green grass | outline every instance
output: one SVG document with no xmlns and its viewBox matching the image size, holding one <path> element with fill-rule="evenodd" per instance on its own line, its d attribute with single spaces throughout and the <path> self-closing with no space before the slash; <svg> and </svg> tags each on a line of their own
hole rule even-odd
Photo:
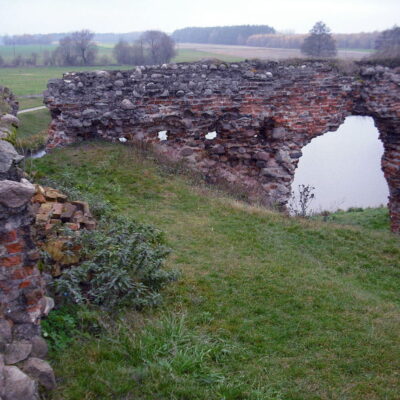
<svg viewBox="0 0 400 400">
<path fill-rule="evenodd" d="M 44 147 L 47 139 L 47 129 L 51 121 L 51 117 L 49 111 L 46 109 L 24 113 L 19 115 L 20 125 L 17 134 L 17 149 L 25 151 L 35 151 Z"/>
<path fill-rule="evenodd" d="M 39 97 L 41 98 L 18 98 L 19 104 L 19 110 L 23 110 L 36 107 L 43 106 L 43 98 Z"/>
<path fill-rule="evenodd" d="M 130 147 L 93 142 L 58 150 L 34 162 L 39 175 L 70 182 L 82 191 L 110 201 L 117 212 L 157 226 L 165 231 L 173 252 L 168 266 L 181 269 L 182 279 L 165 291 L 166 301 L 163 308 L 140 315 L 129 312 L 113 315 L 108 333 L 76 341 L 63 351 L 51 354 L 60 384 L 52 399 L 180 399 L 263 399 L 305 400 L 328 399 L 397 399 L 400 388 L 400 349 L 398 337 L 400 326 L 400 238 L 385 231 L 375 231 L 360 227 L 346 227 L 314 221 L 291 218 L 260 208 L 247 205 L 181 176 L 170 174 L 149 159 L 145 159 Z"/>
<path fill-rule="evenodd" d="M 15 46 L 9 45 L 0 45 L 0 56 L 2 56 L 5 61 L 10 61 L 16 56 L 30 57 L 33 52 L 39 54 L 38 63 L 42 63 L 42 54 L 46 51 L 50 52 L 55 50 L 58 46 L 54 44 L 49 45 L 19 45 Z M 100 57 L 105 55 L 112 58 L 112 47 L 104 45 L 98 45 L 98 56 Z"/>
<path fill-rule="evenodd" d="M 320 216 L 313 217 L 314 219 L 322 221 L 331 222 L 337 224 L 358 226 L 369 229 L 378 230 L 388 230 L 390 227 L 390 222 L 388 209 L 384 206 L 379 208 L 351 208 L 346 211 L 341 210 L 330 214 L 324 217 Z"/>
<path fill-rule="evenodd" d="M 0 56 L 2 56 L 5 61 L 11 61 L 14 57 L 18 56 L 29 57 L 33 53 L 41 54 L 45 51 L 53 51 L 58 46 L 54 45 L 18 45 L 14 46 L 10 45 L 0 45 Z"/>
<path fill-rule="evenodd" d="M 90 67 L 48 67 L 26 68 L 0 68 L 0 85 L 9 87 L 13 92 L 17 96 L 37 94 L 41 94 L 46 89 L 48 80 L 55 78 L 61 78 L 63 73 L 73 71 L 86 71 L 104 69 L 130 69 L 126 66 L 94 66 Z"/>
</svg>

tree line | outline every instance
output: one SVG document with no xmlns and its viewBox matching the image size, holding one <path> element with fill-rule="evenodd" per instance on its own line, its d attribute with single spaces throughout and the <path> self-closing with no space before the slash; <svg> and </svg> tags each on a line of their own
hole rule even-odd
<svg viewBox="0 0 400 400">
<path fill-rule="evenodd" d="M 172 37 L 176 42 L 216 44 L 239 45 L 246 44 L 247 39 L 252 35 L 263 34 L 275 34 L 275 29 L 267 25 L 239 25 L 235 26 L 227 26 L 205 27 L 189 27 L 173 31 Z"/>
<path fill-rule="evenodd" d="M 153 30 L 144 32 L 134 43 L 130 44 L 128 42 L 121 39 L 116 45 L 113 50 L 113 54 L 118 63 L 124 65 L 135 65 L 158 64 L 168 63 L 176 54 L 175 44 L 172 38 L 163 32 Z"/>
<path fill-rule="evenodd" d="M 2 40 L 5 45 L 15 46 L 16 45 L 47 45 L 52 43 L 53 39 L 53 35 L 49 34 L 32 35 L 30 34 L 25 34 L 21 35 L 13 35 L 11 36 L 7 35 L 2 37 Z"/>
<path fill-rule="evenodd" d="M 10 35 L 0 36 L 0 44 L 11 46 L 26 45 L 46 45 L 51 44 L 57 42 L 65 37 L 70 35 L 70 33 L 52 33 L 50 34 L 34 34 Z M 105 43 L 111 43 L 115 44 L 121 39 L 128 41 L 133 41 L 138 39 L 143 32 L 130 32 L 126 33 L 94 33 L 94 40 L 98 42 Z"/>
<path fill-rule="evenodd" d="M 108 65 L 115 64 L 115 61 L 110 57 L 106 55 L 99 56 L 99 48 L 94 40 L 95 34 L 88 30 L 80 30 L 72 33 L 59 39 L 58 46 L 52 51 L 46 50 L 40 54 L 34 52 L 27 56 L 17 55 L 7 62 L 0 56 L 0 67 L 13 67 L 36 66 L 40 63 L 45 66 L 77 66 L 100 65 Z M 138 39 L 131 43 L 122 39 L 116 44 L 112 51 L 114 57 L 118 65 L 141 65 L 167 63 L 176 55 L 175 48 L 175 44 L 172 38 L 163 32 L 159 31 L 147 31 L 138 36 Z"/>
<path fill-rule="evenodd" d="M 400 27 L 394 26 L 393 28 L 383 31 L 375 38 L 374 45 L 374 53 L 364 59 L 364 62 L 378 63 L 390 66 L 400 66 Z M 330 29 L 321 20 L 313 26 L 308 35 L 302 42 L 300 49 L 303 54 L 307 56 L 320 58 L 329 57 L 335 57 L 337 53 L 337 43 L 334 36 L 330 33 Z"/>
<path fill-rule="evenodd" d="M 304 40 L 307 36 L 307 34 L 278 34 L 259 34 L 250 36 L 246 41 L 246 45 L 253 46 L 273 48 L 277 48 L 300 49 Z M 371 50 L 375 48 L 375 43 L 381 32 L 370 32 L 368 33 L 338 34 L 332 34 L 332 36 L 335 41 L 338 48 L 345 49 L 362 49 Z"/>
<path fill-rule="evenodd" d="M 39 60 L 46 66 L 75 66 L 98 65 L 109 65 L 115 63 L 110 57 L 105 55 L 99 57 L 98 52 L 99 48 L 94 40 L 95 34 L 88 30 L 81 30 L 61 38 L 57 47 L 52 51 L 47 50 L 40 54 L 34 52 L 27 56 L 16 55 L 12 60 L 7 62 L 0 56 L 0 67 L 11 67 L 34 66 L 38 65 Z M 297 46 L 304 55 L 314 57 L 336 57 L 338 42 L 340 47 L 346 48 L 340 40 L 345 41 L 350 48 L 361 48 L 360 42 L 352 41 L 355 35 L 332 35 L 330 30 L 323 22 L 319 21 L 313 27 L 308 35 L 301 35 L 301 41 L 298 35 L 251 35 L 245 43 L 269 47 L 280 47 Z M 134 41 L 130 43 L 126 40 L 120 39 L 113 49 L 113 55 L 118 65 L 140 65 L 168 63 L 176 55 L 174 39 L 162 31 L 145 31 Z M 386 65 L 400 65 L 400 28 L 396 26 L 380 33 L 358 34 L 358 40 L 370 41 L 369 48 L 375 48 L 375 53 L 368 58 L 371 62 L 389 59 L 393 60 Z M 264 41 L 266 39 L 275 38 L 276 42 Z M 293 39 L 292 43 L 288 38 Z M 258 41 L 253 41 L 255 37 Z"/>
</svg>

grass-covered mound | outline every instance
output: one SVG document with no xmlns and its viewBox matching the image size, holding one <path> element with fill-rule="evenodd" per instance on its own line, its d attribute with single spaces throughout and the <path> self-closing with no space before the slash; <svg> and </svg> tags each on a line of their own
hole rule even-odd
<svg viewBox="0 0 400 400">
<path fill-rule="evenodd" d="M 239 202 L 216 191 L 194 183 L 187 178 L 167 172 L 150 159 L 145 159 L 127 146 L 99 143 L 88 143 L 58 150 L 35 162 L 38 174 L 75 186 L 82 192 L 113 205 L 113 213 L 131 217 L 140 222 L 152 224 L 164 231 L 172 252 L 166 266 L 183 272 L 180 280 L 164 289 L 164 305 L 144 312 L 128 311 L 111 314 L 87 311 L 64 315 L 62 310 L 53 312 L 53 331 L 61 335 L 58 324 L 71 332 L 69 345 L 54 350 L 52 363 L 61 382 L 52 399 L 172 399 L 286 399 L 397 399 L 400 388 L 400 349 L 399 342 L 400 320 L 400 238 L 388 232 L 291 218 Z"/>
<path fill-rule="evenodd" d="M 331 213 L 325 213 L 325 215 L 318 215 L 312 218 L 317 220 L 335 223 L 337 224 L 357 226 L 374 230 L 390 230 L 390 224 L 389 211 L 387 207 L 369 208 L 357 208 L 353 207 L 346 210 L 341 210 Z"/>
</svg>

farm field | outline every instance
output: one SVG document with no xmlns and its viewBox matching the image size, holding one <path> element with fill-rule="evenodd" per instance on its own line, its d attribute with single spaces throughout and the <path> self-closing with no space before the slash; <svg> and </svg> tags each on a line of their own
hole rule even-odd
<svg viewBox="0 0 400 400">
<path fill-rule="evenodd" d="M 165 289 L 166 300 L 161 308 L 140 313 L 128 310 L 112 315 L 112 324 L 100 334 L 75 327 L 73 342 L 63 348 L 53 347 L 51 363 L 62 380 L 52 396 L 52 400 L 105 399 L 149 399 L 304 400 L 382 400 L 397 400 L 400 387 L 400 350 L 398 339 L 400 324 L 400 242 L 398 237 L 385 231 L 292 218 L 238 201 L 188 176 L 179 175 L 155 162 L 151 154 L 147 158 L 132 147 L 108 143 L 90 142 L 56 150 L 33 163 L 36 174 L 73 187 L 99 201 L 107 200 L 112 213 L 155 225 L 164 231 L 172 251 L 167 267 L 181 269 L 181 280 Z M 54 311 L 54 318 L 64 318 L 62 312 Z M 55 344 L 61 338 L 47 333 Z"/>
<path fill-rule="evenodd" d="M 179 49 L 201 51 L 214 53 L 223 56 L 236 57 L 244 59 L 249 59 L 256 58 L 268 60 L 277 60 L 302 57 L 300 50 L 294 49 L 287 49 L 271 48 L 247 46 L 225 45 L 207 44 L 185 43 L 179 43 Z M 338 58 L 354 59 L 356 60 L 362 58 L 370 52 L 363 50 L 344 50 L 338 49 Z"/>
<path fill-rule="evenodd" d="M 61 78 L 63 73 L 71 71 L 85 71 L 103 69 L 129 69 L 129 67 L 119 66 L 118 67 L 114 66 L 92 66 L 90 67 L 45 67 L 23 68 L 4 68 L 0 69 L 0 85 L 9 87 L 16 96 L 31 95 L 41 94 L 45 90 L 49 79 L 57 78 Z"/>
<path fill-rule="evenodd" d="M 41 55 L 45 50 L 50 52 L 56 49 L 58 45 L 52 44 L 48 45 L 18 45 L 14 46 L 8 45 L 0 45 L 0 56 L 2 56 L 5 61 L 9 61 L 15 57 L 19 55 L 25 57 L 29 56 L 33 53 L 37 53 L 39 57 L 38 58 L 39 65 L 42 61 Z M 98 48 L 99 48 L 98 55 L 99 57 L 103 56 L 107 56 L 112 57 L 112 47 L 105 45 L 99 45 Z"/>
</svg>

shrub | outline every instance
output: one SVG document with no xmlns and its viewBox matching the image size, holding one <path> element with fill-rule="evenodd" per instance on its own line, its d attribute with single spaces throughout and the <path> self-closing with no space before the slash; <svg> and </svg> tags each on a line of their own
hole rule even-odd
<svg viewBox="0 0 400 400">
<path fill-rule="evenodd" d="M 310 207 L 312 202 L 315 197 L 314 190 L 316 189 L 312 186 L 302 184 L 298 186 L 298 199 L 294 192 L 292 192 L 290 201 L 288 207 L 290 214 L 297 216 L 304 217 L 308 217 L 311 212 Z"/>
<path fill-rule="evenodd" d="M 120 306 L 132 306 L 139 308 L 158 304 L 161 300 L 160 290 L 167 284 L 177 279 L 177 272 L 163 269 L 164 261 L 170 250 L 165 246 L 165 241 L 162 232 L 150 226 L 139 224 L 125 218 L 119 217 L 115 219 L 107 218 L 100 222 L 98 231 L 82 231 L 78 234 L 74 234 L 72 240 L 81 245 L 83 262 L 79 265 L 64 271 L 60 278 L 55 282 L 56 292 L 68 301 L 79 304 L 90 303 L 109 308 Z"/>
<path fill-rule="evenodd" d="M 99 337 L 103 333 L 109 329 L 109 325 L 106 321 L 107 316 L 104 316 L 95 309 L 90 308 L 86 306 L 79 307 L 63 306 L 52 311 L 46 318 L 42 319 L 41 324 L 42 335 L 46 338 L 52 351 L 63 351 L 78 338 L 88 338 Z"/>
</svg>

